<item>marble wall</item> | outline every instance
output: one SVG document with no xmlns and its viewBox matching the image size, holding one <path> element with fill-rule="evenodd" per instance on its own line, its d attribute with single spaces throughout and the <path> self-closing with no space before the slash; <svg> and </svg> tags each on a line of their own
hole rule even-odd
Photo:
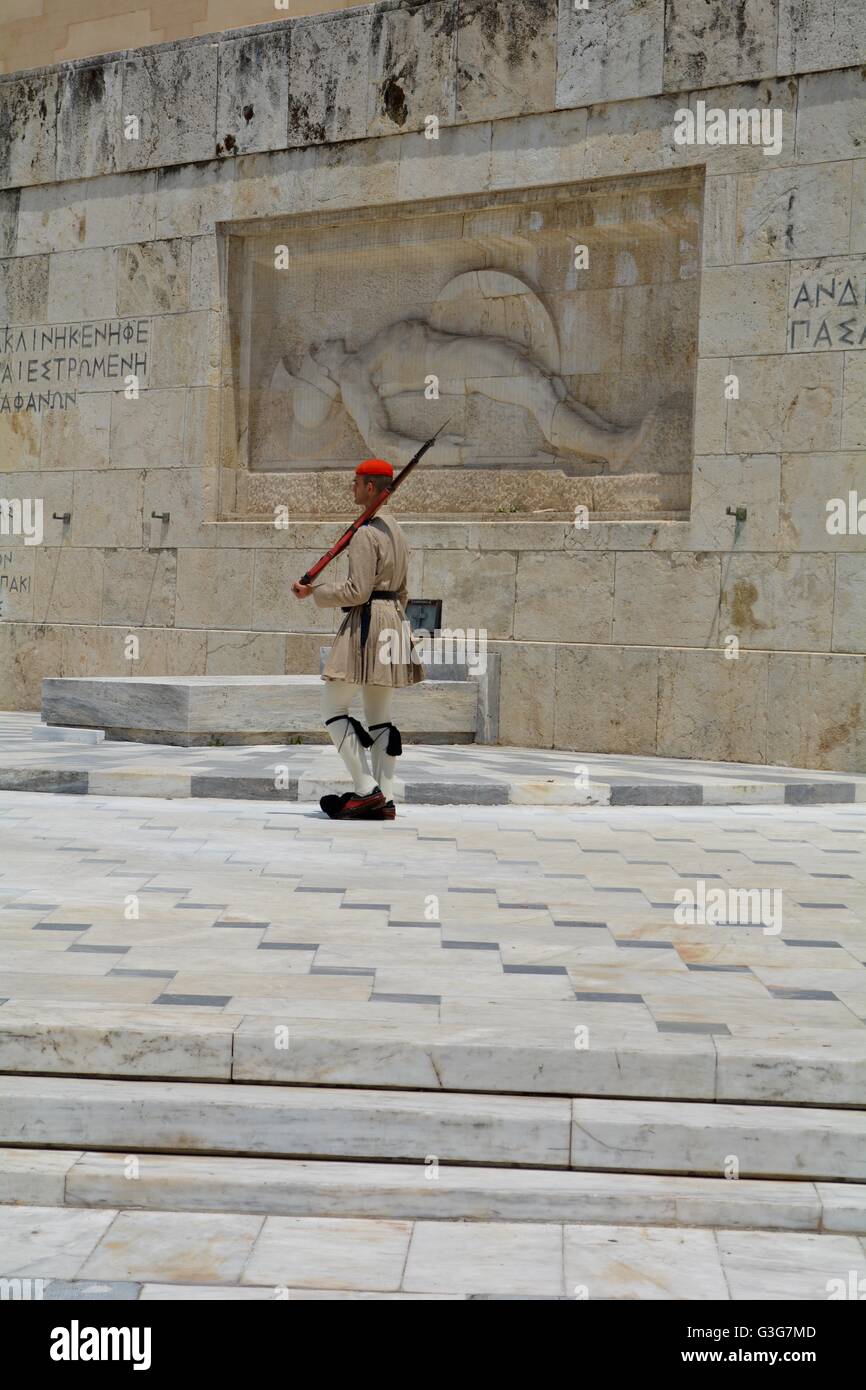
<svg viewBox="0 0 866 1390">
<path fill-rule="evenodd" d="M 558 495 L 544 470 L 486 469 L 481 493 L 472 470 L 453 469 L 447 509 L 430 474 L 407 508 L 414 594 L 443 598 L 446 624 L 486 628 L 502 659 L 503 742 L 863 770 L 866 762 L 866 515 L 857 529 L 857 503 L 866 500 L 866 46 L 859 0 L 776 0 L 744 10 L 698 0 L 614 0 L 576 12 L 570 0 L 434 0 L 424 3 L 387 3 L 0 78 L 0 493 L 44 501 L 44 541 L 32 546 L 0 519 L 0 707 L 37 708 L 42 675 L 131 673 L 124 639 L 139 636 L 138 673 L 314 671 L 329 614 L 292 603 L 288 585 L 334 537 L 333 518 L 348 511 L 348 469 L 304 476 L 238 463 L 237 374 L 244 343 L 229 320 L 234 268 L 225 249 L 244 228 L 432 200 L 467 199 L 641 177 L 696 178 L 701 190 L 696 266 L 663 280 L 656 260 L 621 286 L 633 299 L 612 335 L 611 287 L 582 282 L 566 342 L 592 345 L 581 375 L 599 411 L 614 410 L 618 382 L 650 382 L 660 369 L 645 330 L 664 303 L 691 431 L 684 470 L 571 477 Z M 778 154 L 754 144 L 677 144 L 678 112 L 717 108 L 780 114 Z M 666 244 L 688 243 L 694 226 L 671 211 Z M 612 233 L 600 223 L 583 238 L 602 253 Z M 831 501 L 844 503 L 845 521 L 828 526 Z M 587 506 L 589 526 L 573 525 L 574 505 Z M 286 506 L 288 526 L 273 527 L 274 506 Z"/>
</svg>

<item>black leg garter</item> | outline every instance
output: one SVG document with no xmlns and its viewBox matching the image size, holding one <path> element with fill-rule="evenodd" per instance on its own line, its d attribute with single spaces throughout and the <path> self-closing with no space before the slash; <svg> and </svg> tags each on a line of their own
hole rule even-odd
<svg viewBox="0 0 866 1390">
<path fill-rule="evenodd" d="M 360 743 L 362 747 L 366 749 L 371 747 L 374 741 L 359 720 L 351 716 L 341 714 L 325 720 L 326 727 L 337 720 L 346 720 L 354 729 Z"/>
<path fill-rule="evenodd" d="M 385 729 L 389 729 L 388 741 L 385 751 L 387 755 L 397 757 L 401 755 L 403 750 L 401 734 L 397 726 L 389 722 L 374 724 L 370 726 L 370 731 Z"/>
</svg>

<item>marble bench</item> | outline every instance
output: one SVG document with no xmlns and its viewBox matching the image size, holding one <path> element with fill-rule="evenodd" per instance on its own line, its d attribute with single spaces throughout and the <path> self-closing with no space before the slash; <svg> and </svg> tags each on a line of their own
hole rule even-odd
<svg viewBox="0 0 866 1390">
<path fill-rule="evenodd" d="M 102 729 L 107 739 L 178 745 L 183 747 L 298 742 L 327 743 L 321 721 L 321 679 L 316 675 L 184 676 L 44 678 L 42 686 L 42 717 L 46 724 Z M 442 673 L 452 678 L 430 680 L 395 695 L 394 718 L 407 741 L 431 743 L 494 742 L 486 698 L 488 684 L 458 671 Z"/>
</svg>

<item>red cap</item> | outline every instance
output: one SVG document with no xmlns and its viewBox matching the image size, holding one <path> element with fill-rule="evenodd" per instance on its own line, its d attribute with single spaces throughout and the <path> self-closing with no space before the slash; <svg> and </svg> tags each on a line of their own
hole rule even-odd
<svg viewBox="0 0 866 1390">
<path fill-rule="evenodd" d="M 392 465 L 386 461 L 381 459 L 367 459 L 357 466 L 355 472 L 357 476 L 382 476 L 390 478 L 394 477 L 394 471 Z"/>
</svg>

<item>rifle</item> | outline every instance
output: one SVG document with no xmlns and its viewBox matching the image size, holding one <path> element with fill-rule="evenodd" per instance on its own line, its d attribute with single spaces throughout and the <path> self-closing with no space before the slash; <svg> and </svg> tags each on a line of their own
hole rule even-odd
<svg viewBox="0 0 866 1390">
<path fill-rule="evenodd" d="M 446 421 L 429 440 L 424 443 L 405 466 L 347 529 L 328 551 L 301 577 L 300 583 L 307 585 L 348 546 L 359 528 L 371 519 L 412 471 L 423 456 L 432 446 L 438 436 L 450 421 Z"/>
</svg>

